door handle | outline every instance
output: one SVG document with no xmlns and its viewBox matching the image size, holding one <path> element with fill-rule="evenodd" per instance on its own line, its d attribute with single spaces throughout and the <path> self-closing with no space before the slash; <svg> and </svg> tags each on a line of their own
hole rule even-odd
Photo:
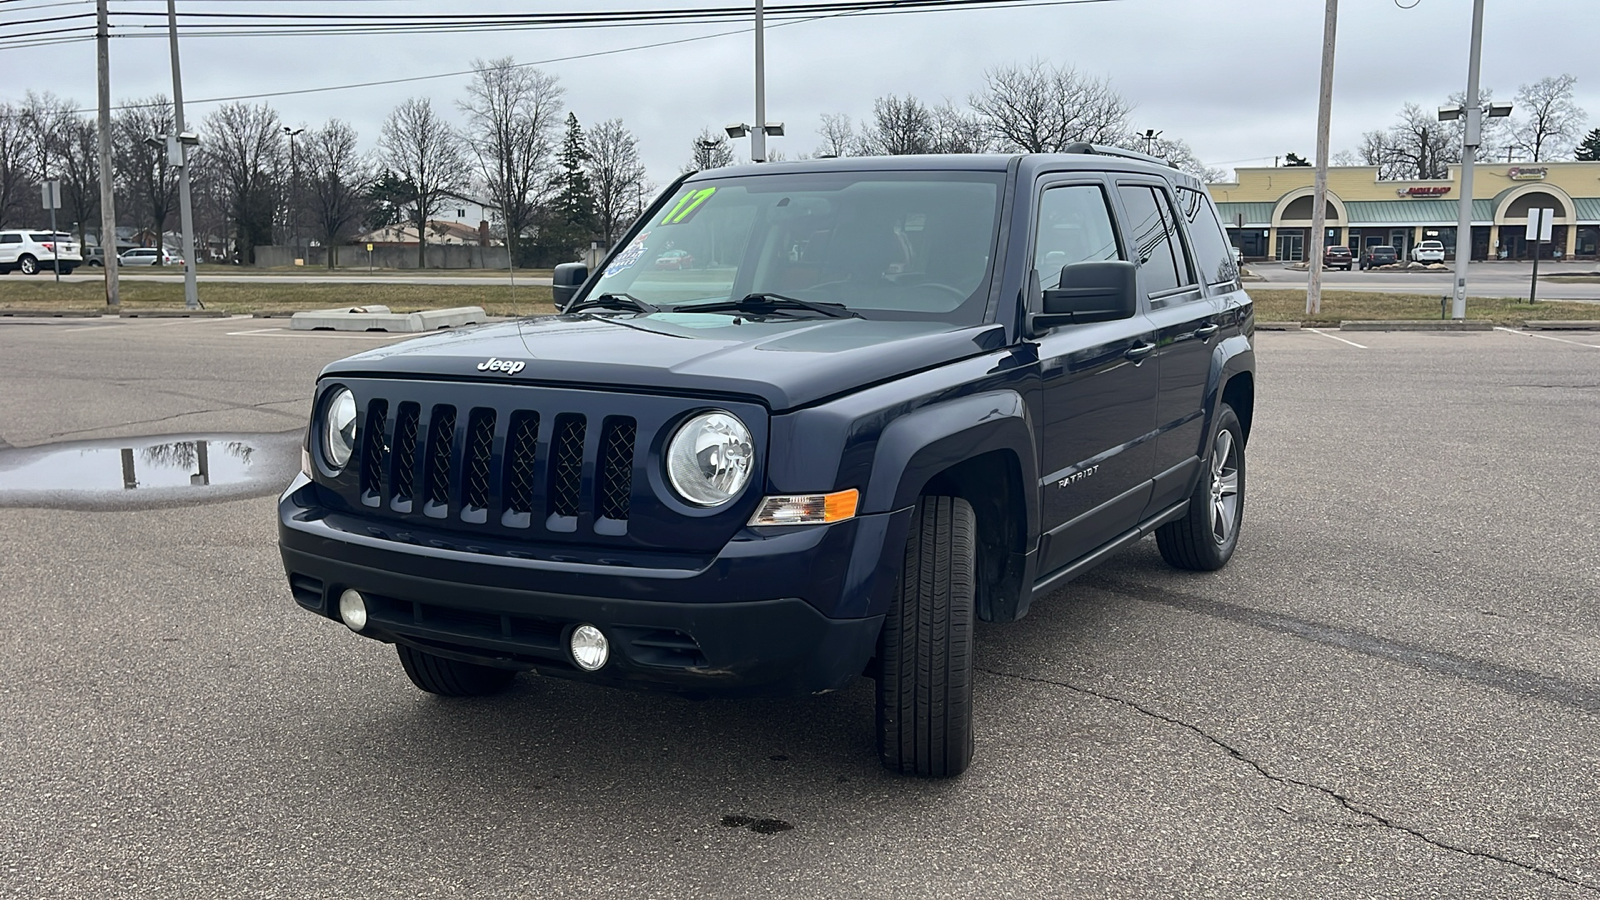
<svg viewBox="0 0 1600 900">
<path fill-rule="evenodd" d="M 1141 360 L 1148 355 L 1156 348 L 1156 344 L 1152 343 L 1143 343 L 1132 347 L 1125 351 L 1125 358 L 1136 361 Z"/>
<path fill-rule="evenodd" d="M 1203 340 L 1207 340 L 1214 335 L 1220 330 L 1220 326 L 1214 323 L 1210 323 L 1198 329 L 1194 332 L 1195 336 Z"/>
</svg>

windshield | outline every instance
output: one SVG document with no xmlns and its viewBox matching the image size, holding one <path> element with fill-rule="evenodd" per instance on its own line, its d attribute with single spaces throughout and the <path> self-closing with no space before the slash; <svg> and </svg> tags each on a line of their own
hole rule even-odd
<svg viewBox="0 0 1600 900">
<path fill-rule="evenodd" d="M 814 302 L 837 303 L 870 318 L 980 322 L 985 308 L 1003 173 L 994 172 L 861 172 L 764 175 L 687 183 L 624 242 L 586 297 L 624 293 L 656 307 L 685 310 L 696 304 L 735 301 L 754 293 L 776 294 Z"/>
</svg>

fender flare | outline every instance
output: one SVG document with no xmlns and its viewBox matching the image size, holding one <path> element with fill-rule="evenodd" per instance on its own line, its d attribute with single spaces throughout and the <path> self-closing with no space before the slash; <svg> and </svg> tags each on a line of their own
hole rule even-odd
<svg viewBox="0 0 1600 900">
<path fill-rule="evenodd" d="M 1208 459 L 1212 446 L 1214 424 L 1219 413 L 1225 388 L 1231 379 L 1240 374 L 1250 374 L 1253 378 L 1256 366 L 1254 350 L 1251 341 L 1243 335 L 1235 335 L 1220 342 L 1214 352 L 1209 386 L 1207 392 L 1206 427 L 1204 443 L 1201 449 L 1201 459 Z"/>
<path fill-rule="evenodd" d="M 1021 475 L 1027 545 L 1036 540 L 1039 528 L 1039 499 L 1035 433 L 1024 398 L 1015 391 L 1003 390 L 977 394 L 925 406 L 893 420 L 880 434 L 874 456 L 872 473 L 862 499 L 862 512 L 883 512 L 904 509 L 914 505 L 927 483 L 939 473 L 977 456 L 996 451 L 1009 451 L 1016 456 Z"/>
</svg>

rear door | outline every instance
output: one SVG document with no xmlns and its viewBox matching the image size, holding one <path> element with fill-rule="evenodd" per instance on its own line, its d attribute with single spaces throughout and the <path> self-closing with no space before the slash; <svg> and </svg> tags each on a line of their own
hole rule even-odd
<svg viewBox="0 0 1600 900">
<path fill-rule="evenodd" d="M 12 232 L 10 233 L 0 233 L 0 264 L 12 265 L 17 262 L 24 239 L 20 233 Z"/>
<path fill-rule="evenodd" d="M 1150 305 L 1149 317 L 1155 328 L 1154 362 L 1159 371 L 1156 432 L 1153 463 L 1154 487 L 1144 515 L 1152 515 L 1186 498 L 1198 468 L 1204 425 L 1204 398 L 1215 339 L 1220 329 L 1221 305 L 1207 294 L 1202 276 L 1180 213 L 1167 183 L 1161 179 L 1118 178 L 1117 193 L 1122 203 L 1131 244 L 1139 249 L 1141 286 Z"/>
<path fill-rule="evenodd" d="M 1142 312 L 1127 320 L 1058 327 L 1037 338 L 1041 372 L 1043 418 L 1038 434 L 1041 469 L 1041 512 L 1045 533 L 1040 544 L 1040 577 L 1049 575 L 1134 527 L 1148 502 L 1153 455 L 1158 369 L 1148 358 L 1155 348 L 1152 325 Z M 1040 311 L 1041 291 L 1057 287 L 1063 265 L 1086 261 L 1128 259 L 1128 253 L 1116 227 L 1110 184 L 1098 174 L 1052 176 L 1042 182 L 1037 196 L 1032 259 L 1040 290 L 1030 290 L 1032 311 Z"/>
</svg>

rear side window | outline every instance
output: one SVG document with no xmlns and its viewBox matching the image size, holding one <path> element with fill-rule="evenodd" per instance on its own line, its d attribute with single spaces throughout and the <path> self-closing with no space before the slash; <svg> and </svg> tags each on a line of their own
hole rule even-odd
<svg viewBox="0 0 1600 900">
<path fill-rule="evenodd" d="M 1177 203 L 1181 214 L 1185 217 L 1202 278 L 1209 286 L 1235 282 L 1238 274 L 1230 245 L 1209 199 L 1199 191 L 1179 186 L 1176 192 Z"/>
<path fill-rule="evenodd" d="M 28 236 L 31 241 L 36 242 L 50 242 L 56 239 L 51 234 L 47 233 L 30 233 Z"/>
<path fill-rule="evenodd" d="M 1128 215 L 1127 225 L 1148 295 L 1155 297 L 1191 284 L 1187 262 L 1170 207 L 1163 211 L 1160 195 L 1151 187 L 1143 185 L 1121 185 L 1118 189 Z"/>
<path fill-rule="evenodd" d="M 1088 261 L 1118 260 L 1121 256 L 1105 194 L 1098 185 L 1072 185 L 1047 189 L 1041 197 L 1034 255 L 1034 268 L 1039 273 L 1041 289 L 1050 290 L 1059 286 L 1062 268 L 1070 264 Z"/>
</svg>

